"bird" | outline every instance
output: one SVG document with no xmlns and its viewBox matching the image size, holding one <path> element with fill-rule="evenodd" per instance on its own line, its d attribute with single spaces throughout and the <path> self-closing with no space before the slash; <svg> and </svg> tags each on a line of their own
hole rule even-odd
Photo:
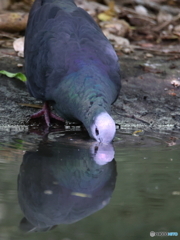
<svg viewBox="0 0 180 240">
<path fill-rule="evenodd" d="M 111 106 L 117 99 L 121 88 L 119 59 L 113 47 L 100 28 L 90 15 L 84 10 L 76 5 L 73 0 L 35 0 L 30 11 L 25 36 L 25 71 L 27 79 L 27 88 L 31 95 L 37 99 L 42 100 L 44 104 L 43 109 L 37 113 L 33 114 L 32 118 L 38 117 L 44 114 L 47 126 L 49 126 L 51 117 L 62 121 L 79 122 L 83 123 L 91 138 L 100 143 L 111 143 L 115 135 L 116 129 L 115 123 L 110 114 L 111 110 Z M 52 105 L 57 115 L 53 114 L 50 109 L 49 104 Z"/>
<path fill-rule="evenodd" d="M 103 145 L 96 149 L 97 142 L 91 142 L 83 141 L 76 136 L 76 141 L 70 141 L 68 136 L 62 138 L 58 141 L 45 142 L 42 140 L 36 145 L 36 149 L 29 150 L 25 152 L 18 176 L 18 198 L 21 209 L 25 215 L 20 224 L 20 229 L 26 231 L 32 232 L 41 231 L 47 231 L 53 228 L 53 226 L 61 224 L 71 224 L 80 220 L 98 211 L 106 206 L 109 202 L 112 196 L 115 187 L 117 174 L 116 163 L 114 157 L 114 150 L 111 143 Z"/>
</svg>

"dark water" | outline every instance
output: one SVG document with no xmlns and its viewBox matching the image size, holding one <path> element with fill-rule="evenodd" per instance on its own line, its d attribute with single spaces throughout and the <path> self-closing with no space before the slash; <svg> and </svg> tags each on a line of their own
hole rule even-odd
<svg viewBox="0 0 180 240">
<path fill-rule="evenodd" d="M 168 237 L 168 239 L 179 239 L 180 234 L 180 146 L 176 143 L 176 139 L 167 135 L 163 138 L 148 136 L 135 136 L 118 133 L 113 146 L 101 146 L 83 137 L 78 133 L 53 133 L 46 137 L 42 137 L 35 134 L 1 132 L 0 153 L 0 240 L 28 239 L 39 240 L 100 240 L 153 239 L 149 236 L 151 231 L 164 233 L 173 232 L 179 233 L 179 236 Z M 159 239 L 167 239 L 166 236 Z M 115 160 L 112 159 L 115 153 Z"/>
</svg>

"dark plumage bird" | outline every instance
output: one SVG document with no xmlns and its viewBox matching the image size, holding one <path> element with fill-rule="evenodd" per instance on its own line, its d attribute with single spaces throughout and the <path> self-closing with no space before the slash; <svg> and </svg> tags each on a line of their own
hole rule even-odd
<svg viewBox="0 0 180 240">
<path fill-rule="evenodd" d="M 27 79 L 27 86 L 30 93 L 36 98 L 41 100 L 46 103 L 50 101 L 53 105 L 56 112 L 61 118 L 70 121 L 81 121 L 86 128 L 90 136 L 99 142 L 111 142 L 114 137 L 116 129 L 114 121 L 109 114 L 111 105 L 117 98 L 120 90 L 120 76 L 118 58 L 112 46 L 100 29 L 88 13 L 82 9 L 77 7 L 73 0 L 35 0 L 30 12 L 28 24 L 26 32 L 25 49 L 25 67 Z M 49 117 L 53 116 L 45 104 L 43 110 L 32 117 L 40 116 L 44 113 L 47 125 L 49 125 Z"/>
<path fill-rule="evenodd" d="M 110 201 L 116 182 L 116 164 L 113 159 L 114 155 L 114 150 L 111 144 L 102 144 L 98 147 L 99 144 L 95 143 L 89 143 L 85 144 L 81 141 L 75 143 L 62 138 L 58 142 L 40 143 L 38 147 L 38 151 L 29 151 L 24 154 L 18 178 L 18 197 L 20 206 L 26 218 L 21 221 L 20 228 L 26 231 L 46 231 L 51 229 L 54 225 L 63 224 L 70 224 L 78 221 L 105 207 Z"/>
</svg>

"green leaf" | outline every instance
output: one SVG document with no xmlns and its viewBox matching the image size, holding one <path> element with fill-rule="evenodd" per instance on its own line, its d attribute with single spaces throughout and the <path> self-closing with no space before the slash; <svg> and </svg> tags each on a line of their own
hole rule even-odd
<svg viewBox="0 0 180 240">
<path fill-rule="evenodd" d="M 6 75 L 7 77 L 12 78 L 16 78 L 22 81 L 22 82 L 26 82 L 27 80 L 26 76 L 22 73 L 18 72 L 19 73 L 11 73 L 4 70 L 2 70 L 1 72 L 0 70 L 0 74 Z"/>
</svg>

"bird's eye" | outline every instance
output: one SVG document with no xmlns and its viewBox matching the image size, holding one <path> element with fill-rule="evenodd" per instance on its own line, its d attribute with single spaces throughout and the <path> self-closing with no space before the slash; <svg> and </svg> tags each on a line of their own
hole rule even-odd
<svg viewBox="0 0 180 240">
<path fill-rule="evenodd" d="M 99 131 L 97 127 L 96 126 L 95 132 L 97 137 L 99 135 Z"/>
</svg>

